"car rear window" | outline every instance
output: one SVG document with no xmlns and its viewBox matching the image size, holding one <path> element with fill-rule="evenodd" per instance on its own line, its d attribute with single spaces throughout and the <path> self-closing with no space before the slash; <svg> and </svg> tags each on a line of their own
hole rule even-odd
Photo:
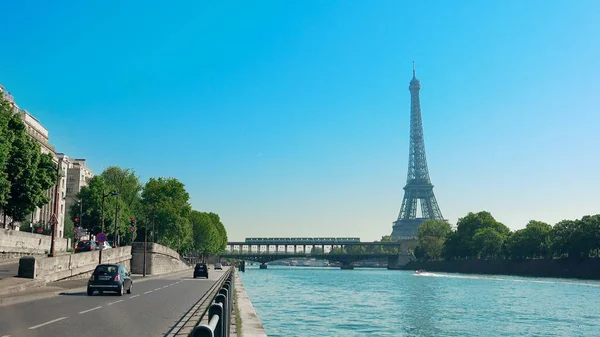
<svg viewBox="0 0 600 337">
<path fill-rule="evenodd" d="M 101 266 L 97 266 L 94 272 L 94 274 L 110 274 L 112 275 L 117 274 L 118 268 L 117 266 L 107 265 L 99 265 Z"/>
<path fill-rule="evenodd" d="M 80 247 L 89 246 L 90 244 L 90 242 L 88 241 L 82 241 L 78 243 L 78 247 Z"/>
</svg>

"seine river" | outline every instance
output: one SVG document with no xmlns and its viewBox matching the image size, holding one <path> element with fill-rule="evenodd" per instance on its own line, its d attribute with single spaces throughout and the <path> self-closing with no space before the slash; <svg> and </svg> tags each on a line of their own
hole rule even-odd
<svg viewBox="0 0 600 337">
<path fill-rule="evenodd" d="M 250 267 L 240 274 L 247 292 L 269 336 L 516 336 L 600 336 L 600 282 L 557 279 L 434 273 L 428 273 L 424 276 L 405 271 L 390 271 L 383 269 L 366 269 L 344 270 L 328 268 L 282 267 L 269 266 L 266 271 Z"/>
</svg>

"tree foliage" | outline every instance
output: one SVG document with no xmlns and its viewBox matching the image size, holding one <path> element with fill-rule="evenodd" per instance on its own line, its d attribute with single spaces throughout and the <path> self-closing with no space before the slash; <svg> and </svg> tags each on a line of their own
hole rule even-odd
<svg viewBox="0 0 600 337">
<path fill-rule="evenodd" d="M 435 259 L 439 258 L 442 256 L 444 244 L 448 235 L 451 233 L 451 228 L 450 224 L 442 220 L 435 220 L 431 219 L 425 221 L 420 224 L 417 230 L 417 236 L 420 249 L 423 253 L 423 256 L 428 258 Z"/>
<path fill-rule="evenodd" d="M 155 241 L 174 249 L 189 248 L 193 243 L 192 229 L 189 218 L 191 211 L 191 207 L 189 203 L 189 195 L 185 188 L 184 184 L 174 178 L 164 178 L 152 178 L 146 183 L 142 192 L 141 209 L 144 215 L 144 223 L 151 228 L 154 220 L 155 236 Z"/>
<path fill-rule="evenodd" d="M 499 238 L 501 242 L 500 249 L 510 234 L 510 229 L 503 224 L 495 220 L 489 212 L 482 211 L 477 213 L 469 213 L 464 217 L 459 219 L 456 231 L 450 234 L 447 239 L 444 249 L 444 255 L 448 258 L 476 258 L 480 256 L 489 254 L 491 247 L 483 243 L 491 243 L 492 238 Z M 474 237 L 479 233 L 478 240 Z M 495 231 L 498 235 L 490 232 Z"/>
<path fill-rule="evenodd" d="M 206 213 L 192 210 L 190 217 L 190 221 L 192 225 L 194 246 L 194 250 L 200 253 L 201 255 L 206 256 L 212 255 L 218 252 L 219 244 L 219 233 L 217 229 L 213 224 L 210 216 Z"/>
<path fill-rule="evenodd" d="M 455 259 L 476 258 L 481 259 L 500 258 L 523 259 L 558 258 L 574 258 L 579 259 L 593 257 L 600 258 L 600 215 L 585 216 L 578 220 L 563 220 L 552 226 L 544 222 L 532 220 L 528 222 L 525 228 L 512 232 L 503 224 L 495 220 L 490 213 L 489 212 L 470 213 L 459 219 L 456 230 L 448 230 L 446 226 L 438 228 L 426 221 L 420 226 L 418 231 L 419 245 L 414 252 L 416 258 L 430 258 L 438 254 L 441 240 L 437 240 L 442 233 L 446 233 L 441 255 L 448 259 Z"/>
<path fill-rule="evenodd" d="M 0 202 L 5 216 L 10 216 L 13 221 L 22 221 L 38 207 L 45 205 L 51 200 L 45 195 L 46 191 L 55 184 L 58 178 L 56 171 L 57 167 L 53 162 L 50 154 L 42 154 L 40 147 L 32 138 L 27 135 L 25 126 L 19 115 L 13 113 L 12 108 L 8 102 L 0 98 L 0 133 L 1 137 L 0 144 Z"/>
<path fill-rule="evenodd" d="M 548 257 L 551 251 L 550 238 L 550 234 L 552 230 L 552 226 L 543 222 L 531 220 L 524 229 L 517 230 L 507 241 L 507 253 L 509 257 L 516 259 L 539 258 Z"/>
</svg>

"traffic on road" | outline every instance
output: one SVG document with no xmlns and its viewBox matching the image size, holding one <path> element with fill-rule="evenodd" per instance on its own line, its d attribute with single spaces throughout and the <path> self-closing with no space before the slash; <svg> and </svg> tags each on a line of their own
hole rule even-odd
<svg viewBox="0 0 600 337">
<path fill-rule="evenodd" d="M 211 272 L 209 278 L 194 278 L 193 268 L 185 271 L 168 275 L 137 280 L 131 294 L 103 292 L 94 291 L 94 296 L 88 296 L 88 292 L 79 290 L 49 298 L 0 307 L 0 337 L 59 336 L 104 336 L 109 335 L 132 336 L 163 336 L 210 288 L 225 271 L 217 270 Z M 114 282 L 116 274 L 128 273 L 127 269 L 120 269 L 118 265 L 100 264 L 94 273 L 94 279 L 109 276 L 108 281 Z M 90 280 L 90 286 L 96 281 Z M 124 289 L 128 289 L 127 282 Z"/>
</svg>

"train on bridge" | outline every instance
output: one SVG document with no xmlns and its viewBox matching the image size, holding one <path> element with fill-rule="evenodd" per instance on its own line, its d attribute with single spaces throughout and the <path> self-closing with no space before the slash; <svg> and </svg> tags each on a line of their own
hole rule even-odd
<svg viewBox="0 0 600 337">
<path fill-rule="evenodd" d="M 356 243 L 360 243 L 360 238 L 342 238 L 331 237 L 327 238 L 246 238 L 244 243 L 251 244 L 293 244 L 291 243 L 300 244 L 304 243 L 309 244 L 333 244 Z"/>
</svg>

